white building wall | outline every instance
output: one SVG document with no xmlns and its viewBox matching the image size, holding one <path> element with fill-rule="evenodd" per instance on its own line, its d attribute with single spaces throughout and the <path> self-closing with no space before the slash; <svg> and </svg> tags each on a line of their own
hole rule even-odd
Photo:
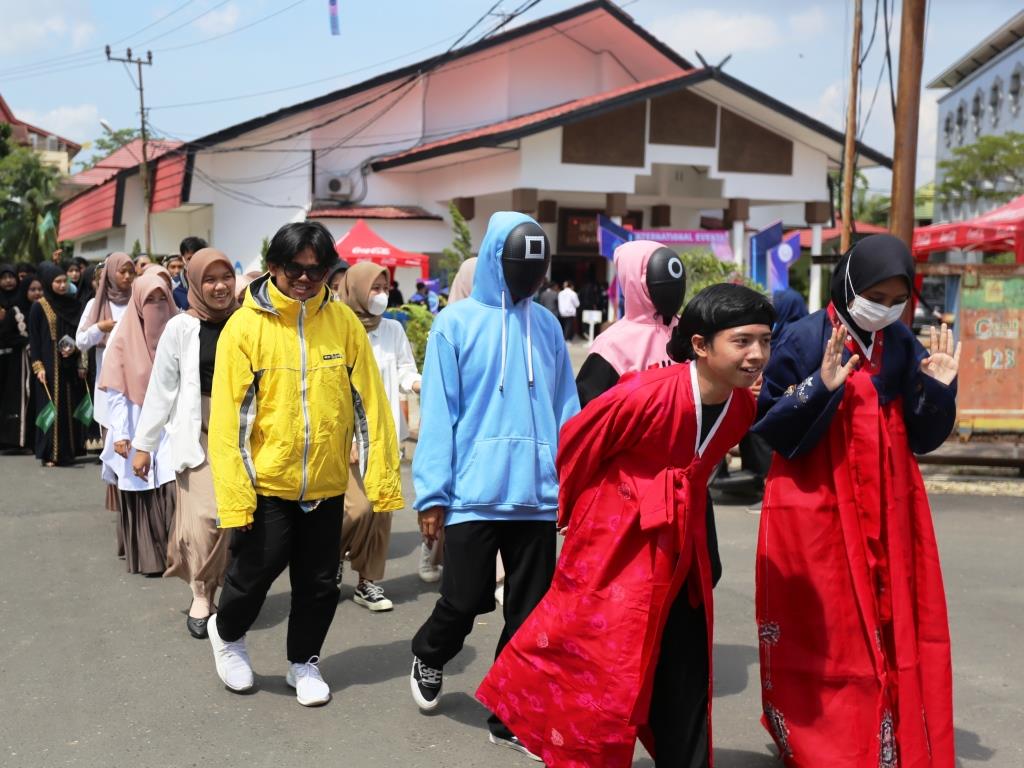
<svg viewBox="0 0 1024 768">
<path fill-rule="evenodd" d="M 1011 131 L 1024 132 L 1024 38 L 943 95 L 938 102 L 938 112 L 936 146 L 936 184 L 940 184 L 943 178 L 940 162 L 951 158 L 956 148 L 974 143 L 980 136 L 1001 135 Z M 936 199 L 934 216 L 936 221 L 967 219 L 991 209 L 999 204 L 988 202 L 977 203 L 971 202 L 945 205 Z M 1021 89 L 1014 105 L 1008 91 L 1013 74 L 1017 72 L 1021 80 Z M 975 96 L 980 96 L 981 112 L 977 121 L 971 112 Z M 994 88 L 1000 96 L 998 106 L 994 108 L 990 101 Z M 958 127 L 958 110 L 963 107 L 962 127 Z"/>
</svg>

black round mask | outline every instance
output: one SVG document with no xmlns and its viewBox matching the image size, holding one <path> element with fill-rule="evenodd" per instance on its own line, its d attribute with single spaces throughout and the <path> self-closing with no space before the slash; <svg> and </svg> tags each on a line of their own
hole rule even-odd
<svg viewBox="0 0 1024 768">
<path fill-rule="evenodd" d="M 551 258 L 549 242 L 542 228 L 536 222 L 528 221 L 520 224 L 513 228 L 506 238 L 502 251 L 502 265 L 505 281 L 512 295 L 514 304 L 531 296 L 538 290 L 547 273 Z"/>
<path fill-rule="evenodd" d="M 649 258 L 646 270 L 646 283 L 656 314 L 660 316 L 665 325 L 669 325 L 682 306 L 686 290 L 686 277 L 685 268 L 678 253 L 668 247 L 659 247 Z"/>
</svg>

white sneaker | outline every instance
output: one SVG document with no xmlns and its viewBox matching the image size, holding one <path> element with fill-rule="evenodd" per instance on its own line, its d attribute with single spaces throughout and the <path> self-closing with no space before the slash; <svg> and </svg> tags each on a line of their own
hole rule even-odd
<svg viewBox="0 0 1024 768">
<path fill-rule="evenodd" d="M 250 690 L 254 684 L 254 678 L 251 663 L 246 650 L 244 637 L 234 642 L 222 641 L 218 631 L 216 621 L 217 616 L 214 614 L 209 617 L 207 624 L 207 632 L 212 645 L 217 673 L 226 687 L 235 692 L 244 692 Z"/>
<path fill-rule="evenodd" d="M 495 596 L 495 600 L 498 605 L 503 605 L 504 595 L 504 583 L 499 581 L 496 585 L 494 596 Z"/>
<path fill-rule="evenodd" d="M 300 705 L 310 707 L 326 704 L 331 698 L 330 689 L 323 679 L 318 668 L 319 656 L 314 656 L 304 663 L 291 663 L 286 678 L 287 684 L 296 689 L 296 699 Z"/>
<path fill-rule="evenodd" d="M 440 565 L 433 564 L 434 548 L 422 541 L 420 551 L 418 572 L 419 578 L 426 583 L 433 583 L 440 580 L 442 573 L 442 569 Z"/>
</svg>

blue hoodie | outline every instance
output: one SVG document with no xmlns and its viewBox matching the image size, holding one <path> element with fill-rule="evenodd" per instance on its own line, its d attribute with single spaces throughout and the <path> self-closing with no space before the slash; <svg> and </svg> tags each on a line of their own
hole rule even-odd
<svg viewBox="0 0 1024 768">
<path fill-rule="evenodd" d="M 567 349 L 557 319 L 527 298 L 514 304 L 505 282 L 500 252 L 511 229 L 532 219 L 520 213 L 500 212 L 492 216 L 480 250 L 471 296 L 446 308 L 434 319 L 428 340 L 422 382 L 420 435 L 412 466 L 417 510 L 446 507 L 445 525 L 488 520 L 556 520 L 558 488 L 555 458 L 560 427 L 581 409 Z"/>
</svg>

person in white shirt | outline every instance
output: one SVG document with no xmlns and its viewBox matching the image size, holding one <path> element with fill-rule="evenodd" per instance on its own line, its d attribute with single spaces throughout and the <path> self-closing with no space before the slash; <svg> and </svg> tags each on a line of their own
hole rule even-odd
<svg viewBox="0 0 1024 768">
<path fill-rule="evenodd" d="M 188 310 L 167 322 L 159 341 L 134 440 L 133 470 L 137 478 L 147 479 L 165 430 L 169 441 L 169 460 L 177 478 L 177 507 L 164 576 L 178 576 L 190 585 L 192 596 L 185 625 L 191 636 L 200 639 L 208 637 L 207 625 L 217 589 L 222 585 L 229 558 L 230 529 L 218 529 L 212 472 L 207 457 L 210 404 L 218 338 L 226 322 L 238 307 L 234 267 L 226 255 L 212 248 L 203 248 L 193 255 L 187 267 Z"/>
<path fill-rule="evenodd" d="M 419 393 L 421 380 L 409 342 L 402 325 L 397 321 L 381 317 L 387 307 L 389 292 L 389 274 L 387 268 L 368 262 L 354 264 L 346 273 L 341 281 L 338 298 L 350 307 L 365 327 L 377 362 L 400 442 L 408 436 L 408 425 L 401 414 L 399 394 Z M 375 512 L 362 489 L 357 456 L 353 450 L 348 489 L 345 495 L 341 545 L 342 561 L 347 557 L 360 578 L 353 598 L 356 603 L 376 612 L 391 610 L 393 605 L 376 581 L 383 579 L 391 530 L 392 512 Z"/>
<path fill-rule="evenodd" d="M 577 310 L 581 304 L 578 296 L 571 281 L 566 281 L 563 288 L 558 295 L 558 306 L 559 314 L 563 329 L 564 337 L 566 341 L 571 341 L 575 335 L 575 326 Z"/>
</svg>

